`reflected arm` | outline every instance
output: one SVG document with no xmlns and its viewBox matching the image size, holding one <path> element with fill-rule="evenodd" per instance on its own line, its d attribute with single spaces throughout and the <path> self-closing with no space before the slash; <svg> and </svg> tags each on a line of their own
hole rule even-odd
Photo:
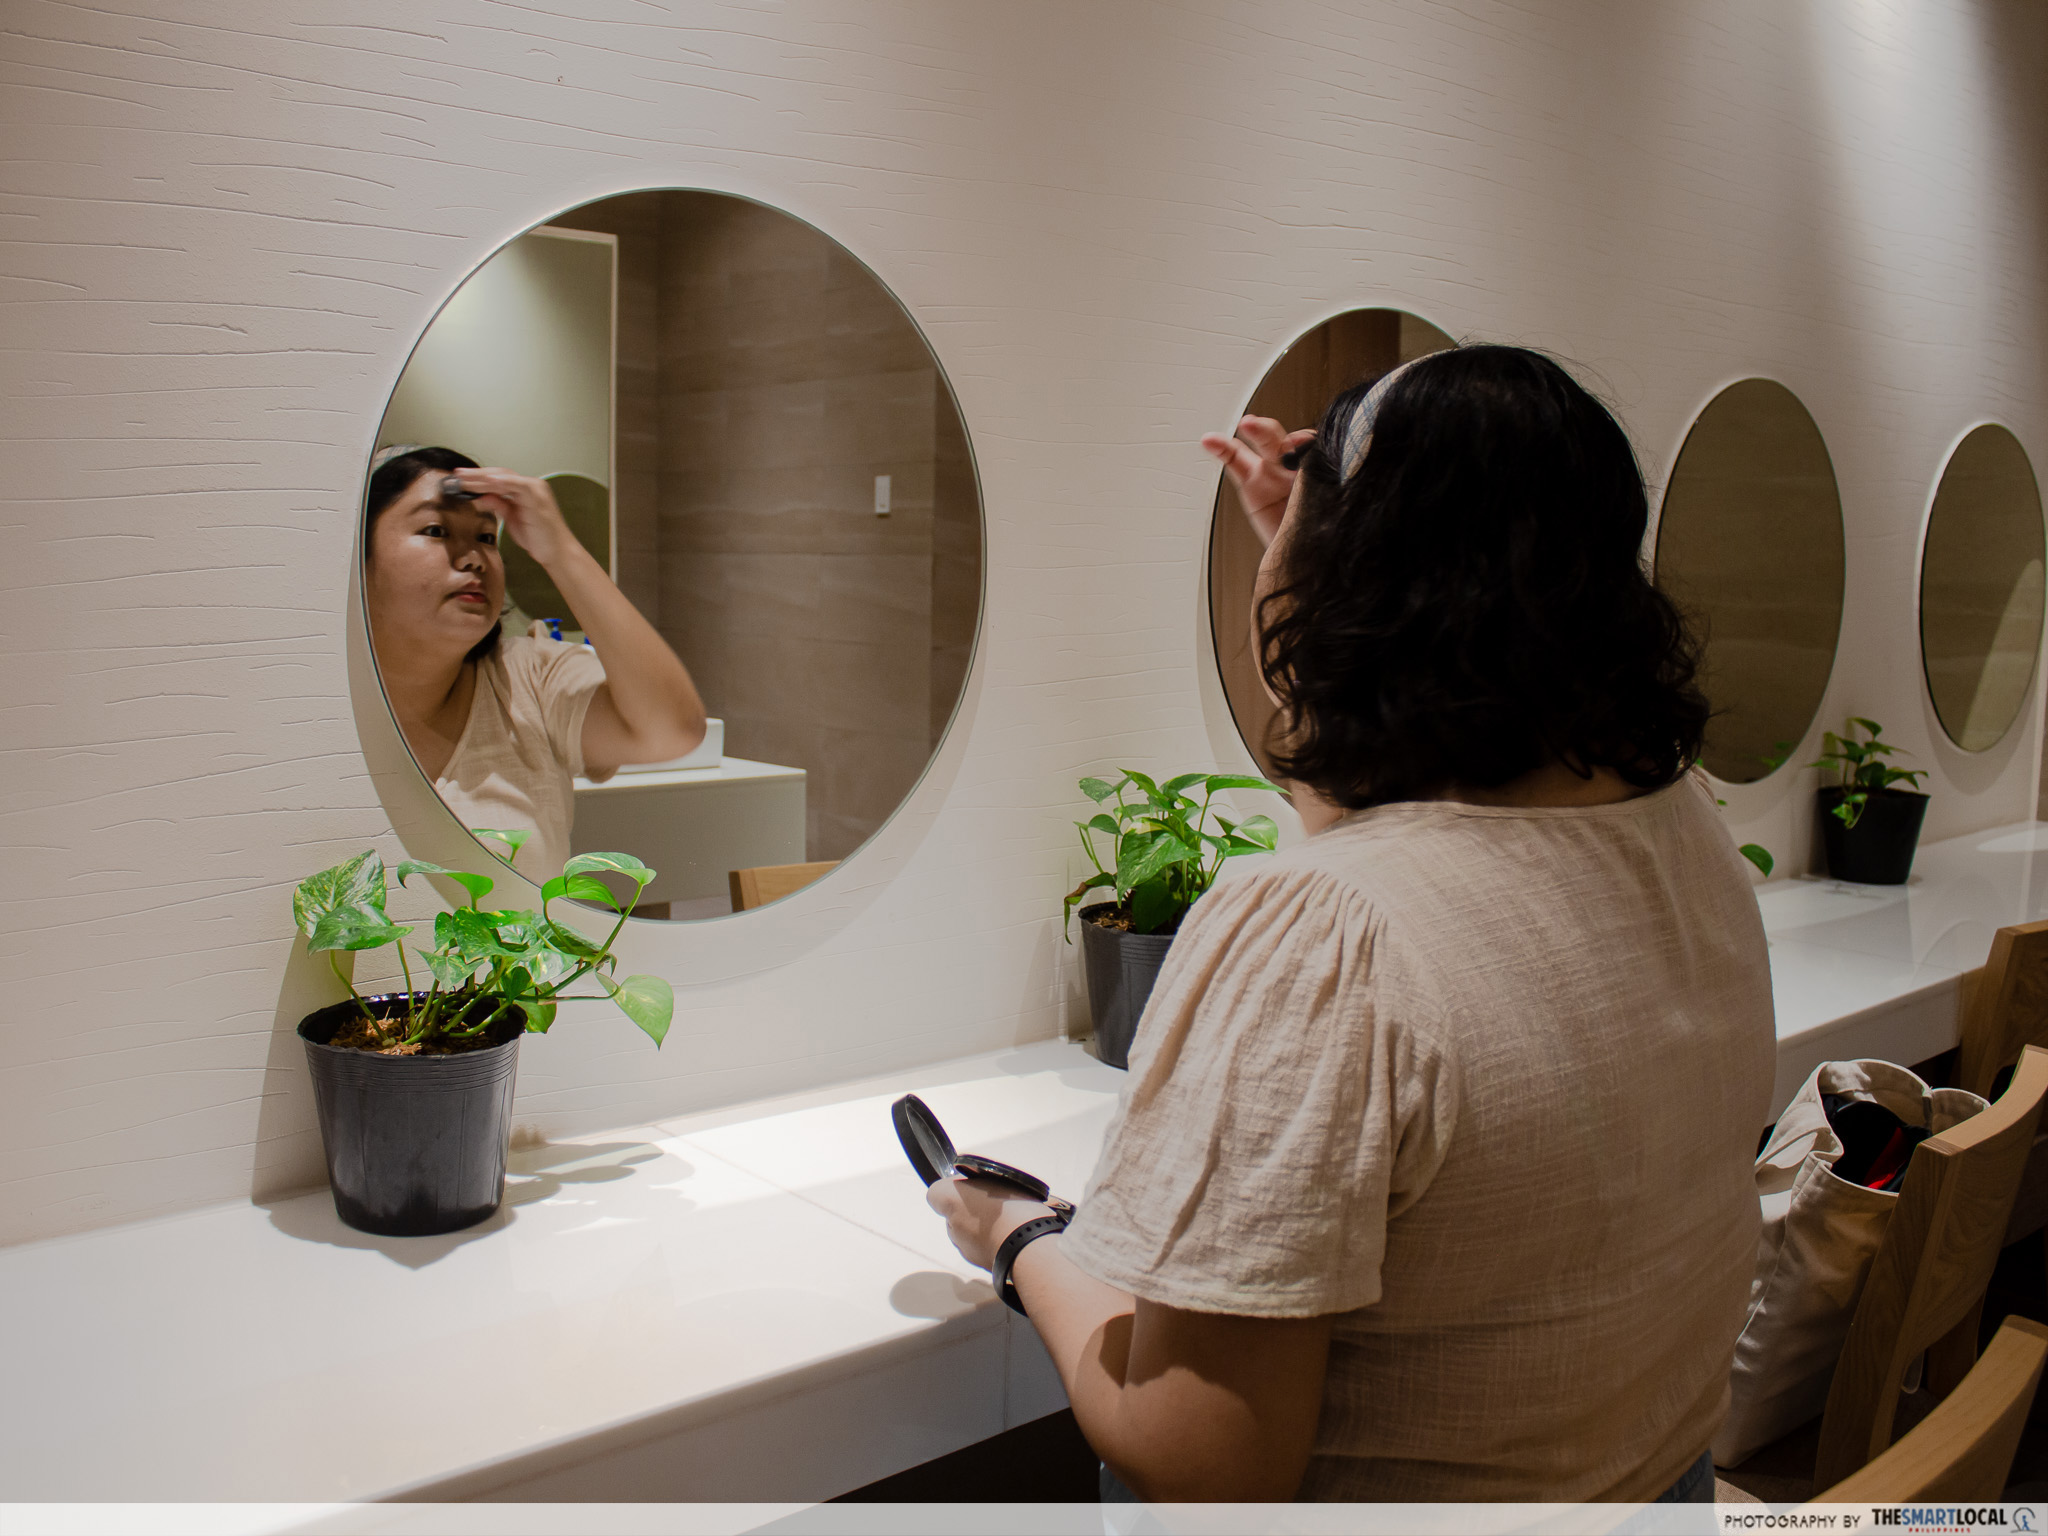
<svg viewBox="0 0 2048 1536">
<path fill-rule="evenodd" d="M 606 681 L 594 697 L 583 727 L 582 752 L 587 767 L 601 773 L 627 763 L 659 762 L 688 753 L 703 741 L 707 729 L 704 707 L 688 671 L 673 650 L 581 545 L 572 540 L 562 558 L 546 567 L 606 667 Z"/>
<path fill-rule="evenodd" d="M 494 468 L 458 471 L 463 488 L 487 496 L 521 546 L 548 572 L 604 664 L 606 676 L 586 715 L 581 745 L 586 768 L 602 774 L 627 763 L 659 762 L 691 751 L 704 739 L 706 723 L 704 707 L 688 671 L 672 649 L 569 530 L 546 482 Z"/>
</svg>

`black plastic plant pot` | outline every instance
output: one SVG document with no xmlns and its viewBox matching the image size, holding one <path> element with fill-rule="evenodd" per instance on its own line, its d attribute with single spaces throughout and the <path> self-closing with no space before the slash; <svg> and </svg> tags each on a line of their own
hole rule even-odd
<svg viewBox="0 0 2048 1536">
<path fill-rule="evenodd" d="M 1114 903 L 1102 903 L 1083 908 L 1079 913 L 1084 970 L 1098 1055 L 1108 1065 L 1125 1069 L 1137 1026 L 1174 938 L 1171 934 L 1140 934 L 1104 926 L 1093 919 L 1114 912 Z"/>
<path fill-rule="evenodd" d="M 307 1052 L 333 1198 L 339 1218 L 352 1228 L 379 1235 L 416 1236 L 450 1232 L 475 1225 L 492 1215 L 502 1201 L 522 1018 L 518 1014 L 494 1031 L 491 1045 L 456 1054 L 399 1056 L 331 1046 L 328 1042 L 359 1011 L 353 1001 L 318 1010 L 297 1028 Z M 365 999 L 381 1018 L 403 1008 L 402 994 Z"/>
<path fill-rule="evenodd" d="M 1909 878 L 1929 800 L 1927 794 L 1895 789 L 1872 790 L 1853 828 L 1833 814 L 1847 792 L 1838 786 L 1817 791 L 1817 807 L 1829 873 L 1834 879 L 1859 884 L 1902 885 Z"/>
</svg>

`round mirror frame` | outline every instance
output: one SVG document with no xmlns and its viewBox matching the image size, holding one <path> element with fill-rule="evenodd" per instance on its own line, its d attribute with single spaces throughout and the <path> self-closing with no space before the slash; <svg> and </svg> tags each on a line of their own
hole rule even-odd
<svg viewBox="0 0 2048 1536">
<path fill-rule="evenodd" d="M 478 272 L 526 236 L 617 201 L 636 196 L 675 194 L 711 198 L 757 210 L 819 239 L 859 274 L 909 331 L 924 362 L 932 369 L 938 391 L 958 428 L 960 466 L 972 505 L 973 577 L 970 590 L 961 591 L 965 640 L 953 662 L 956 672 L 944 710 L 917 772 L 909 777 L 891 808 L 839 859 L 818 867 L 826 871 L 811 877 L 817 881 L 871 847 L 915 799 L 954 732 L 971 693 L 970 684 L 986 623 L 988 532 L 985 495 L 972 435 L 949 373 L 925 329 L 889 283 L 841 241 L 805 218 L 756 198 L 719 188 L 670 185 L 631 187 L 565 207 L 523 227 L 473 265 L 449 291 L 413 341 L 386 395 L 376 440 L 381 448 L 391 403 L 428 334 Z M 472 847 L 503 863 L 503 853 L 482 840 L 454 812 L 425 773 L 403 732 L 385 689 L 370 636 L 368 583 L 360 579 L 369 552 L 359 509 L 354 543 L 356 568 L 352 576 L 363 627 L 364 652 L 378 696 L 375 705 L 389 723 L 395 745 L 401 749 L 437 805 Z M 763 908 L 808 887 L 806 882 L 762 900 Z M 622 437 L 627 428 L 615 405 L 613 432 Z M 736 908 L 728 916 L 760 908 Z M 365 490 L 374 461 L 365 469 Z M 692 921 L 691 927 L 713 919 L 708 917 Z M 878 504 L 875 516 L 886 515 Z"/>
<path fill-rule="evenodd" d="M 1751 376 L 1718 389 L 1692 420 L 1672 468 L 1659 512 L 1653 561 L 1658 583 L 1694 620 L 1704 645 L 1701 683 L 1715 709 L 1702 762 L 1712 776 L 1731 785 L 1754 782 L 1776 771 L 1813 728 L 1838 652 L 1845 598 L 1846 544 L 1838 484 L 1823 436 L 1801 400 L 1777 380 Z M 1800 559 L 1789 556 L 1782 534 L 1804 522 L 1809 533 Z M 1801 584 L 1821 589 L 1817 601 Z"/>
</svg>

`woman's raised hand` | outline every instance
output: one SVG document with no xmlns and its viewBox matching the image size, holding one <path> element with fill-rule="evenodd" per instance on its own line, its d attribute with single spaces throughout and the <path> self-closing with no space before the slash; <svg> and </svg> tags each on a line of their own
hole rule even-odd
<svg viewBox="0 0 2048 1536">
<path fill-rule="evenodd" d="M 501 467 L 455 470 L 454 476 L 464 489 L 478 494 L 480 507 L 497 513 L 516 542 L 544 568 L 551 570 L 558 560 L 581 548 L 569 528 L 549 485 L 540 479 L 523 476 Z"/>
<path fill-rule="evenodd" d="M 1270 545 L 1282 521 L 1297 473 L 1281 464 L 1282 455 L 1315 438 L 1315 429 L 1286 430 L 1276 419 L 1247 415 L 1240 420 L 1234 437 L 1213 433 L 1202 436 L 1200 445 L 1221 463 L 1235 488 L 1243 508 L 1262 544 Z"/>
</svg>

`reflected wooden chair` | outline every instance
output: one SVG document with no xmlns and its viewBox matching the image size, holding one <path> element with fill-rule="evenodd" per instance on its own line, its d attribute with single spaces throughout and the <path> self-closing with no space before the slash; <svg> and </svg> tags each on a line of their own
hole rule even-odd
<svg viewBox="0 0 2048 1536">
<path fill-rule="evenodd" d="M 1996 934 L 1986 966 L 1965 976 L 1960 1012 L 1956 1086 L 1990 1098 L 2001 1074 L 2015 1063 L 2025 1045 L 2048 1045 L 2048 921 L 2001 928 Z M 2004 1236 L 2008 1245 L 2048 1225 L 2048 1134 L 2038 1134 Z"/>
<path fill-rule="evenodd" d="M 1813 1486 L 1833 1487 L 1890 1447 L 1904 1379 L 1913 1361 L 1926 1354 L 1925 1384 L 1935 1399 L 1945 1398 L 1962 1382 L 1975 1362 L 1983 1300 L 2048 1095 L 2048 1049 L 2023 1046 L 2011 1084 L 1986 1110 L 1916 1147 L 1895 1209 L 1875 1258 L 1835 1371 L 1821 1426 Z"/>
<path fill-rule="evenodd" d="M 2048 1354 L 2048 1327 L 2034 1320 L 2008 1316 L 1986 1350 L 1950 1396 L 1896 1444 L 1816 1497 L 1821 1503 L 1909 1503 L 1934 1500 L 1988 1504 L 2001 1500 Z"/>
<path fill-rule="evenodd" d="M 770 866 L 765 866 L 729 871 L 729 880 L 732 908 L 735 912 L 753 909 L 780 899 L 810 884 L 836 867 L 838 860 Z"/>
</svg>

